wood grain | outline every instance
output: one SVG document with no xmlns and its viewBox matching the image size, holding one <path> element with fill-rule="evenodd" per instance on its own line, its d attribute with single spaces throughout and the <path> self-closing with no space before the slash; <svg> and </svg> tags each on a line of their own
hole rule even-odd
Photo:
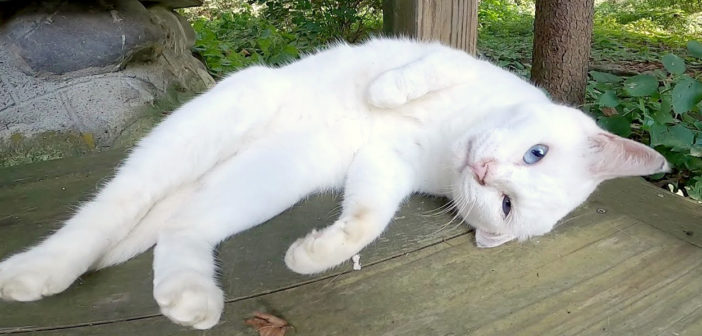
<svg viewBox="0 0 702 336">
<path fill-rule="evenodd" d="M 290 243 L 313 227 L 328 225 L 338 212 L 338 197 L 329 194 L 311 198 L 270 221 L 224 242 L 219 250 L 222 285 L 228 297 L 222 321 L 206 335 L 251 335 L 251 330 L 242 322 L 256 310 L 282 317 L 294 326 L 291 335 L 694 335 L 702 334 L 702 206 L 647 184 L 640 179 L 621 179 L 604 183 L 587 202 L 570 214 L 553 233 L 521 243 L 511 243 L 496 249 L 477 249 L 465 225 L 445 225 L 451 216 L 431 214 L 444 200 L 415 196 L 401 209 L 387 233 L 362 253 L 363 270 L 352 272 L 350 263 L 318 276 L 301 276 L 286 270 L 281 258 Z M 33 303 L 0 303 L 0 334 L 23 333 L 42 335 L 199 335 L 203 333 L 176 326 L 159 314 L 151 295 L 151 255 L 147 253 L 119 266 L 88 274 L 64 293 Z M 14 171 L 13 180 L 0 187 L 0 258 L 18 250 L 52 231 L 70 212 L 70 206 L 94 193 L 99 181 L 110 175 L 120 155 L 105 154 L 91 159 L 71 159 L 30 166 L 23 172 Z"/>
<path fill-rule="evenodd" d="M 87 200 L 112 173 L 121 155 L 112 152 L 83 159 L 68 159 L 26 166 L 24 170 L 10 169 L 0 170 L 0 176 L 10 176 L 0 188 L 0 260 L 37 242 L 61 225 L 61 221 L 69 217 L 72 209 L 82 201 Z M 120 265 L 84 275 L 64 293 L 32 303 L 0 302 L 0 333 L 70 327 L 78 325 L 113 322 L 158 315 L 159 311 L 151 295 L 151 252 Z M 351 269 L 351 264 L 345 264 L 332 271 L 313 276 L 298 275 L 288 270 L 283 263 L 283 257 L 288 246 L 311 230 L 331 224 L 339 213 L 339 195 L 327 194 L 311 197 L 270 221 L 226 241 L 219 247 L 220 281 L 228 301 L 232 302 L 335 276 Z M 361 253 L 363 264 L 370 264 L 398 256 L 467 232 L 469 227 L 456 221 L 449 225 L 453 214 L 432 214 L 446 202 L 443 198 L 416 197 L 407 202 L 398 213 L 387 231 L 374 243 Z M 72 309 L 65 309 L 68 303 Z"/>
<path fill-rule="evenodd" d="M 445 44 L 465 51 L 471 54 L 476 54 L 477 28 L 477 12 L 478 0 L 386 0 L 384 4 L 384 28 L 386 33 L 417 38 L 426 41 L 440 41 Z"/>
</svg>

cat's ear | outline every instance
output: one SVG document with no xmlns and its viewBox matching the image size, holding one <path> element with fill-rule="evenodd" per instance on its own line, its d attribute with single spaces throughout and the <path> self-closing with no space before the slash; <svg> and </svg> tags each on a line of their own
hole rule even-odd
<svg viewBox="0 0 702 336">
<path fill-rule="evenodd" d="M 653 149 L 640 143 L 603 131 L 600 131 L 588 138 L 590 162 L 589 171 L 597 178 L 601 180 L 605 180 L 617 177 L 630 176 L 641 176 L 670 171 L 670 167 L 666 159 L 659 153 Z"/>
<path fill-rule="evenodd" d="M 514 235 L 508 234 L 501 234 L 489 232 L 480 229 L 476 229 L 475 231 L 476 245 L 480 248 L 489 248 L 499 246 L 516 238 Z"/>
</svg>

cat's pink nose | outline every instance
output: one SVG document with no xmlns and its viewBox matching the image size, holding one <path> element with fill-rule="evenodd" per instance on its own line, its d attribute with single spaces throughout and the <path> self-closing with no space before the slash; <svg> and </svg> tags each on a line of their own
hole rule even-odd
<svg viewBox="0 0 702 336">
<path fill-rule="evenodd" d="M 485 180 L 489 173 L 490 167 L 495 161 L 492 159 L 485 159 L 469 165 L 469 166 L 472 171 L 477 182 L 481 185 L 485 185 Z"/>
</svg>

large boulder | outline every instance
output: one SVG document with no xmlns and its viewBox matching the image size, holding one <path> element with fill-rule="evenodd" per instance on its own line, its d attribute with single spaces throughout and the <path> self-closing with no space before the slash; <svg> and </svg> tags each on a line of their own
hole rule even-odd
<svg viewBox="0 0 702 336">
<path fill-rule="evenodd" d="M 190 52 L 196 35 L 188 23 L 170 8 L 192 1 L 171 1 L 146 7 L 138 0 L 92 1 L 53 1 L 13 2 L 0 10 L 6 16 L 0 26 L 0 166 L 64 156 L 75 153 L 128 144 L 141 135 L 158 119 L 158 106 L 178 104 L 178 98 L 201 92 L 215 83 L 203 66 Z"/>
</svg>

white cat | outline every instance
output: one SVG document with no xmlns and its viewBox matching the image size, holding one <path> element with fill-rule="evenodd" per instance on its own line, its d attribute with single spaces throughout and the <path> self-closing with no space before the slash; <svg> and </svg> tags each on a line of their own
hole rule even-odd
<svg viewBox="0 0 702 336">
<path fill-rule="evenodd" d="M 601 181 L 619 176 L 651 174 L 668 170 L 666 159 L 648 147 L 603 131 L 588 117 L 577 110 L 553 103 L 538 89 L 505 70 L 445 46 L 402 40 L 376 39 L 359 46 L 339 45 L 278 69 L 254 67 L 235 73 L 207 92 L 178 109 L 141 141 L 108 184 L 56 233 L 32 249 L 0 262 L 0 297 L 6 300 L 31 301 L 63 291 L 82 273 L 120 263 L 156 244 L 154 255 L 154 296 L 165 316 L 180 324 L 204 330 L 217 324 L 223 307 L 223 294 L 216 284 L 212 248 L 223 239 L 270 219 L 311 193 L 331 189 L 344 188 L 343 212 L 336 222 L 293 243 L 284 259 L 289 268 L 300 273 L 322 272 L 352 257 L 381 234 L 404 199 L 414 192 L 450 197 L 462 217 L 476 229 L 476 243 L 482 247 L 496 246 L 516 238 L 521 240 L 550 231 L 555 223 L 587 198 Z"/>
</svg>

